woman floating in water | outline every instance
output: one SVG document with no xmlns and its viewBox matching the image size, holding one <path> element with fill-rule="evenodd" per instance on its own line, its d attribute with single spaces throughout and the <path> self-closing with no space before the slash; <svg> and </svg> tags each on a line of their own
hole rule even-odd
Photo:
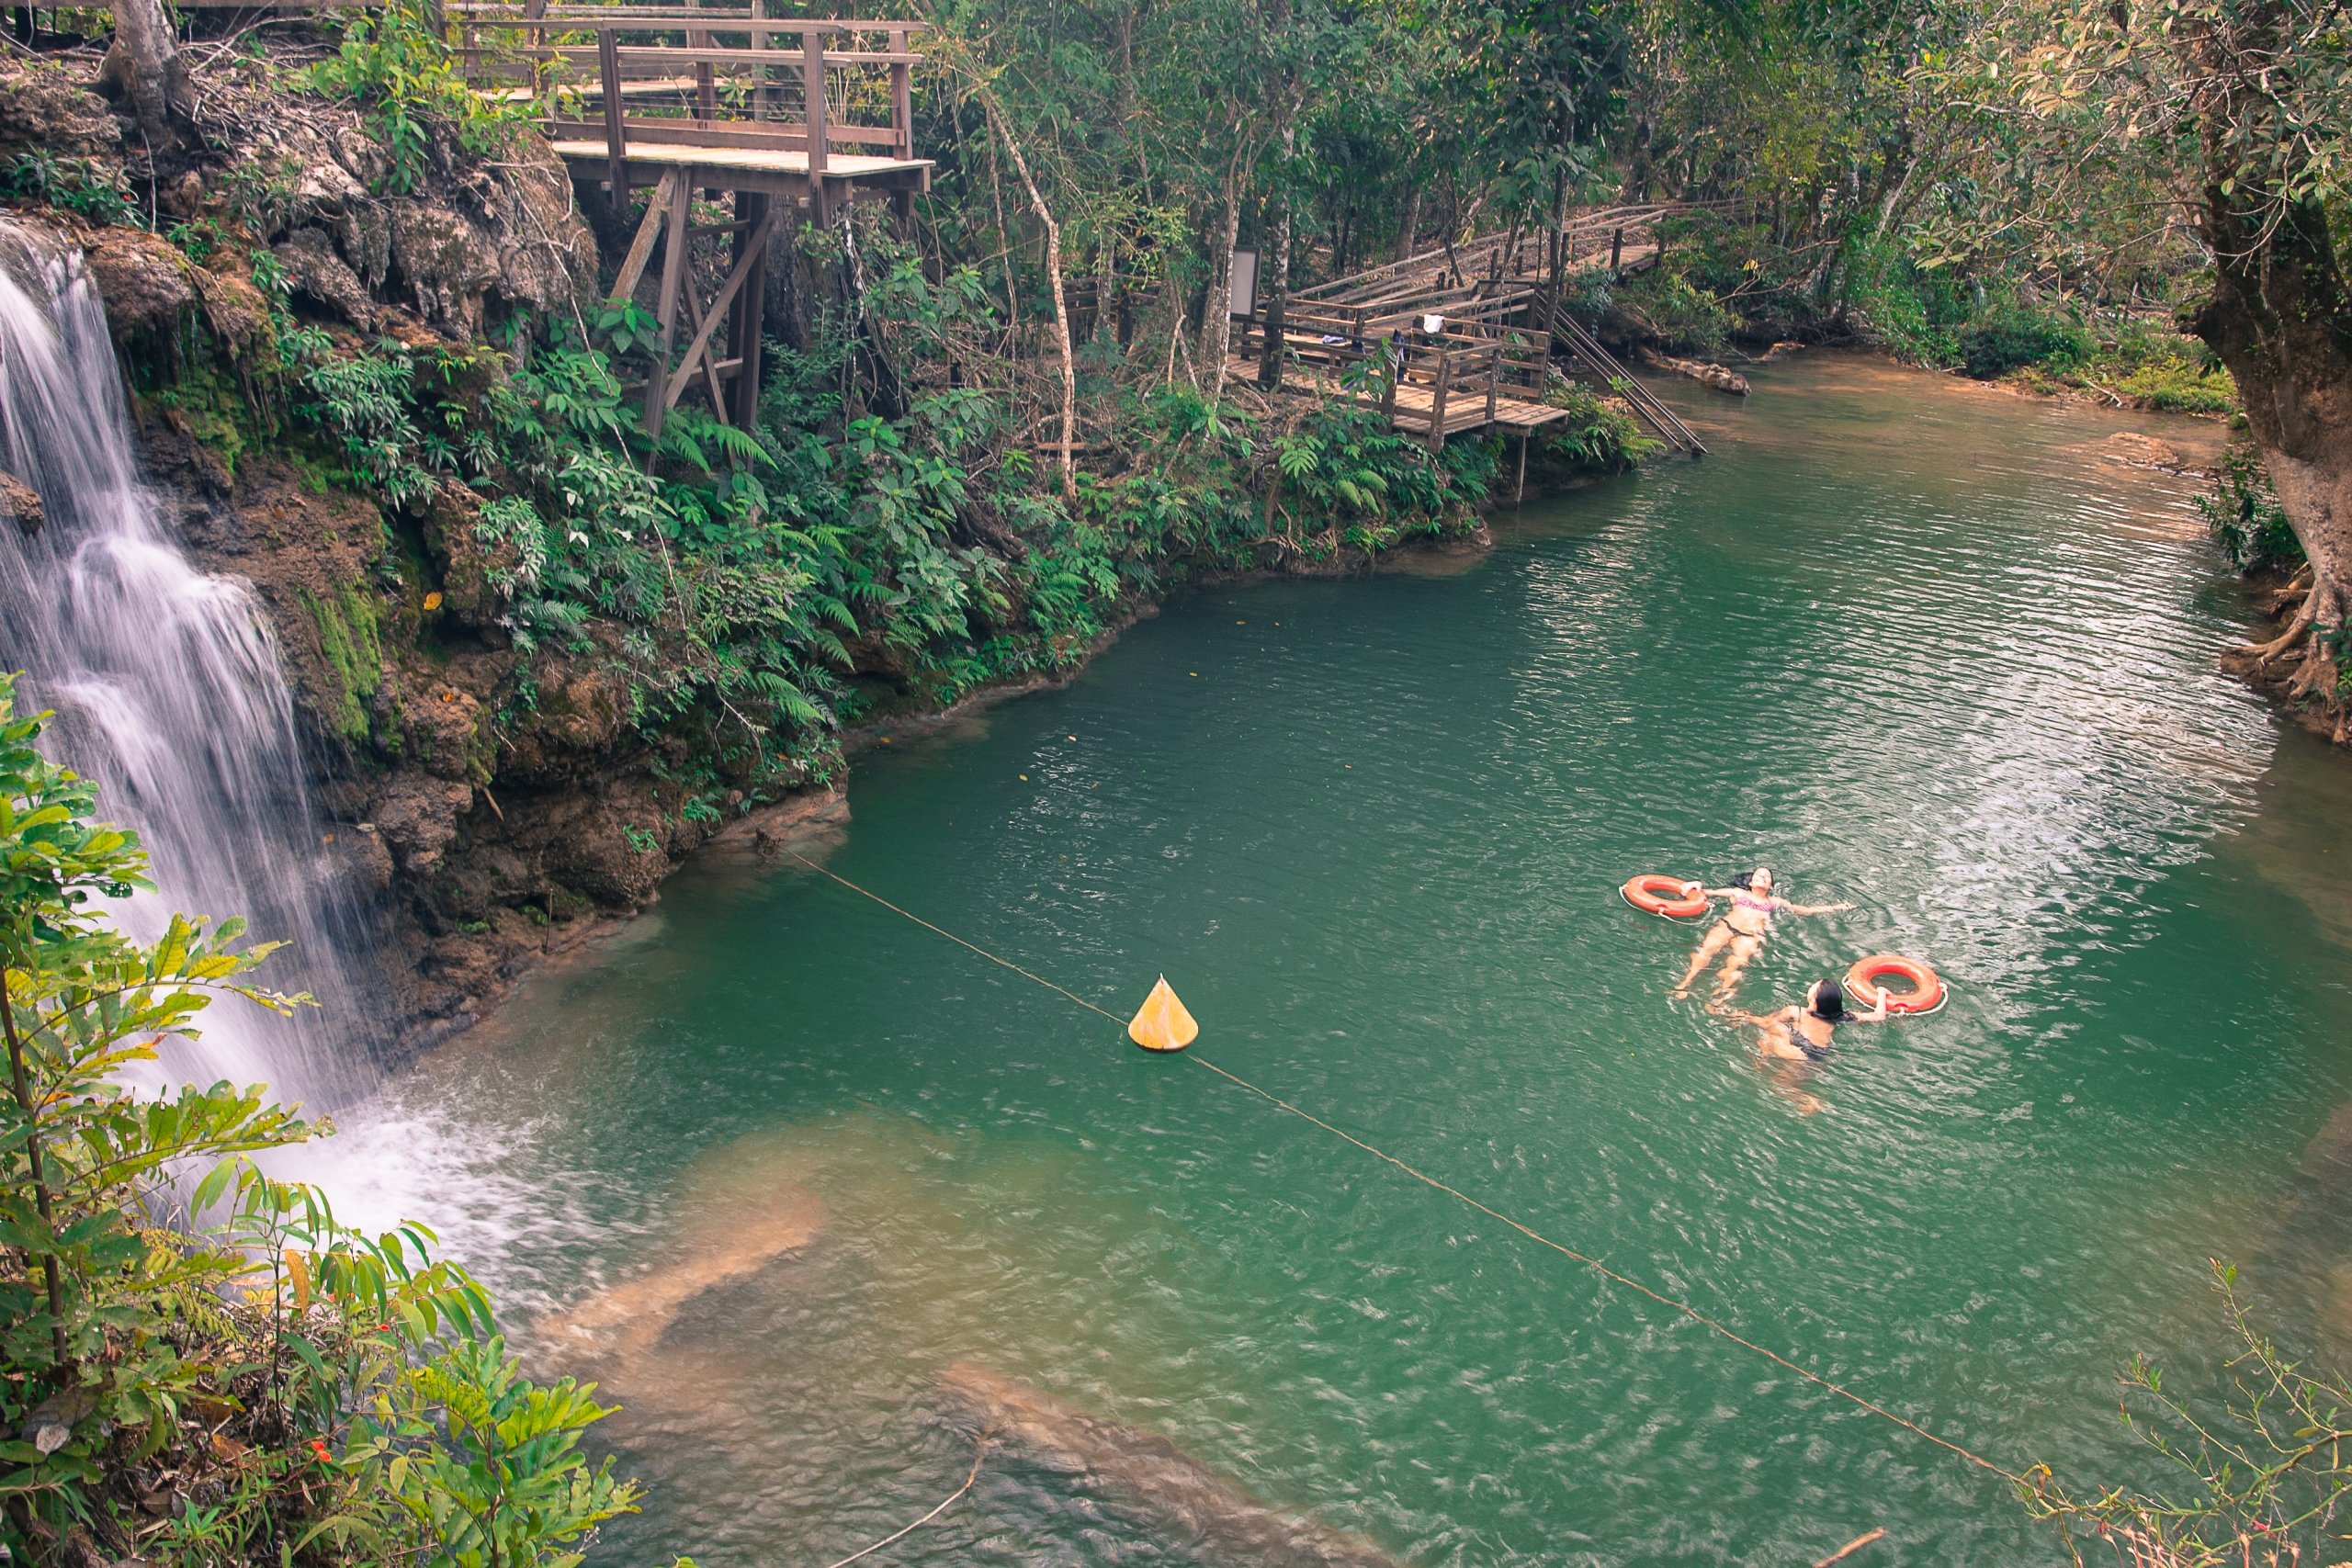
<svg viewBox="0 0 2352 1568">
<path fill-rule="evenodd" d="M 1857 906 L 1845 902 L 1821 906 L 1799 905 L 1772 894 L 1773 877 L 1769 868 L 1759 867 L 1725 888 L 1698 889 L 1708 898 L 1729 898 L 1731 907 L 1708 931 L 1671 995 L 1679 998 L 1686 996 L 1701 973 L 1726 946 L 1730 949 L 1713 989 L 1713 999 L 1720 1002 L 1732 992 L 1747 965 L 1767 942 L 1770 923 L 1777 914 L 1814 915 L 1851 910 Z"/>
<path fill-rule="evenodd" d="M 1847 1021 L 1883 1022 L 1889 1017 L 1883 990 L 1871 1012 L 1857 1014 L 1846 1011 L 1844 988 L 1836 979 L 1822 979 L 1809 987 L 1804 1003 L 1788 1006 L 1763 1016 L 1710 1003 L 1710 1010 L 1735 1022 L 1758 1027 L 1758 1066 L 1770 1077 L 1773 1089 L 1808 1116 L 1823 1109 L 1823 1102 L 1804 1089 L 1803 1083 L 1830 1057 L 1835 1024 Z"/>
</svg>

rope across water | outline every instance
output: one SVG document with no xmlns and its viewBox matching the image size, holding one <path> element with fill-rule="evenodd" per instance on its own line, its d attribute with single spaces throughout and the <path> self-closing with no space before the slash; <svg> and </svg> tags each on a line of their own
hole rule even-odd
<svg viewBox="0 0 2352 1568">
<path fill-rule="evenodd" d="M 1765 1358 L 1807 1382 L 2019 1486 L 2031 1486 L 2030 1480 L 1745 1337 L 1692 1307 L 1648 1287 L 1496 1210 L 1440 1179 L 1255 1085 L 1193 1051 L 1184 1054 L 1193 1061 L 1274 1106 L 1325 1131 L 1534 1241 L 1679 1314 L 1732 1343 Z M 786 852 L 804 866 L 961 946 L 1125 1027 L 1125 1019 L 915 915 L 793 851 Z"/>
</svg>

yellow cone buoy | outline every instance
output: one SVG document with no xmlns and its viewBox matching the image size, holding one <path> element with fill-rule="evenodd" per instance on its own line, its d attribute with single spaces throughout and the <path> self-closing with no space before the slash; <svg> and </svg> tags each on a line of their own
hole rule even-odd
<svg viewBox="0 0 2352 1568">
<path fill-rule="evenodd" d="M 1148 1050 L 1170 1052 L 1183 1049 L 1197 1038 L 1200 1027 L 1161 976 L 1129 1024 L 1128 1034 L 1136 1044 Z"/>
</svg>

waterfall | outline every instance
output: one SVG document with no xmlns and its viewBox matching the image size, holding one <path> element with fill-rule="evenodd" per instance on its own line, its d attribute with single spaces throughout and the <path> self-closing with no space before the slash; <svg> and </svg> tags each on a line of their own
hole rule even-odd
<svg viewBox="0 0 2352 1568">
<path fill-rule="evenodd" d="M 289 942 L 254 977 L 275 990 L 311 992 L 322 1005 L 289 1022 L 228 997 L 200 1014 L 201 1043 L 170 1046 L 164 1077 L 270 1083 L 277 1098 L 322 1109 L 350 1102 L 374 1074 L 365 1038 L 376 974 L 369 922 L 337 867 L 309 787 L 305 756 L 271 635 L 247 584 L 199 571 L 168 527 L 156 496 L 141 482 L 104 308 L 75 252 L 13 225 L 0 228 L 0 456 L 41 497 L 47 523 L 35 538 L 0 524 L 0 660 L 20 671 L 18 711 L 57 710 L 42 749 L 98 785 L 98 818 L 138 829 L 162 896 L 142 895 L 113 909 L 124 930 L 143 942 L 161 934 L 171 912 L 249 919 L 253 939 Z"/>
</svg>

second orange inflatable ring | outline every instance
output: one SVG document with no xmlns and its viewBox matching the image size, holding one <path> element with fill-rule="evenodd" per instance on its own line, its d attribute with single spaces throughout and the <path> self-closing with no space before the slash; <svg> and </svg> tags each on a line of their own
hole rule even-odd
<svg viewBox="0 0 2352 1568">
<path fill-rule="evenodd" d="M 1886 992 L 1887 1011 L 1897 1014 L 1918 1014 L 1935 1010 L 1946 1000 L 1946 989 L 1939 976 L 1923 962 L 1896 954 L 1876 954 L 1858 960 L 1848 971 L 1843 986 L 1850 997 L 1868 1001 L 1883 989 L 1883 981 L 1890 978 L 1908 981 L 1911 990 Z"/>
<path fill-rule="evenodd" d="M 1635 908 L 1653 914 L 1684 919 L 1707 913 L 1712 902 L 1698 893 L 1699 884 L 1663 874 L 1652 874 L 1632 877 L 1621 888 L 1621 895 Z"/>
</svg>

